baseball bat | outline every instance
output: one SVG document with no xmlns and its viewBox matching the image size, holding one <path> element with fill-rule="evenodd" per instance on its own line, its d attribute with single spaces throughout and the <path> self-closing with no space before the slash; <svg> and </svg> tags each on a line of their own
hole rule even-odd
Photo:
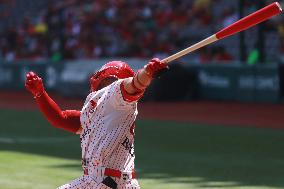
<svg viewBox="0 0 284 189">
<path fill-rule="evenodd" d="M 168 63 L 181 57 L 200 48 L 210 44 L 226 37 L 230 36 L 247 29 L 268 19 L 278 14 L 283 10 L 278 2 L 275 2 L 271 4 L 247 16 L 239 20 L 225 28 L 205 39 L 185 49 L 162 60 L 162 62 L 167 63 Z"/>
</svg>

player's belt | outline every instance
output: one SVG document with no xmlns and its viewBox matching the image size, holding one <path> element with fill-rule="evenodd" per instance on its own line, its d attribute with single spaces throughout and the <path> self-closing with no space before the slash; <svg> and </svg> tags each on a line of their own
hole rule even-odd
<svg viewBox="0 0 284 189">
<path fill-rule="evenodd" d="M 136 178 L 136 175 L 134 171 L 130 172 L 122 172 L 118 170 L 107 168 L 105 168 L 104 174 L 105 176 L 109 176 L 118 178 L 122 178 L 123 180 L 134 179 Z M 85 170 L 84 168 L 84 173 L 85 175 L 89 175 L 87 167 Z M 131 179 L 130 177 L 131 175 Z"/>
<path fill-rule="evenodd" d="M 122 177 L 124 180 L 130 179 L 128 178 L 129 176 L 129 174 L 121 172 L 121 171 L 108 168 L 105 168 L 105 172 L 103 173 L 107 176 L 110 176 L 120 178 Z M 131 179 L 135 179 L 136 177 L 136 175 L 134 171 L 130 173 L 131 175 Z"/>
</svg>

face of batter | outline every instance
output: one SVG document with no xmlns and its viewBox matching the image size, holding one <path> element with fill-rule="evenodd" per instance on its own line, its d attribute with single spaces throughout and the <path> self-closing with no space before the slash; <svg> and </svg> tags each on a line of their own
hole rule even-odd
<svg viewBox="0 0 284 189">
<path fill-rule="evenodd" d="M 112 77 L 108 77 L 108 78 L 103 79 L 100 83 L 97 89 L 95 90 L 97 91 L 107 86 L 116 81 L 117 81 L 117 78 Z M 94 91 L 91 86 L 91 91 L 94 92 Z"/>
</svg>

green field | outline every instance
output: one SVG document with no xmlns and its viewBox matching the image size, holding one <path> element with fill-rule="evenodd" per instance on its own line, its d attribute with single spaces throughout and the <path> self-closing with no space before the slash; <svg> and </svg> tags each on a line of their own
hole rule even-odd
<svg viewBox="0 0 284 189">
<path fill-rule="evenodd" d="M 261 189 L 284 188 L 284 130 L 277 130 L 220 126 L 154 121 L 141 121 L 137 122 L 136 133 L 136 161 L 137 173 L 142 189 L 193 189 L 197 188 L 246 189 Z M 0 189 L 53 189 L 81 175 L 80 162 L 80 144 L 78 137 L 52 128 L 42 117 L 39 112 L 29 111 L 0 110 L 1 115 L 0 120 Z"/>
</svg>

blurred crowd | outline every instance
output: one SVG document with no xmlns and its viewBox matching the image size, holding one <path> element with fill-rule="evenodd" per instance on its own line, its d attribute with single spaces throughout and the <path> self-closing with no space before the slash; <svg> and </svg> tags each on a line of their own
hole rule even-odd
<svg viewBox="0 0 284 189">
<path fill-rule="evenodd" d="M 59 1 L 50 1 L 49 5 L 38 12 L 36 17 L 25 16 L 19 25 L 7 28 L 0 33 L 0 56 L 7 61 L 26 59 L 33 60 L 51 60 L 55 62 L 63 60 L 88 59 L 107 57 L 134 57 L 149 58 L 155 56 L 162 58 L 214 33 L 219 29 L 239 19 L 237 7 L 229 6 L 220 10 L 214 7 L 222 7 L 223 0 L 195 0 L 191 1 L 177 0 L 164 0 L 158 1 L 144 0 L 61 0 Z M 203 50 L 199 51 L 195 61 L 201 63 L 213 61 L 229 61 L 238 58 L 228 52 L 224 46 L 220 45 L 202 49 Z M 268 23 L 270 30 L 277 31 L 282 38 L 281 52 L 284 53 L 284 24 L 278 21 Z M 251 11 L 253 9 L 251 1 L 247 1 L 246 6 Z M 14 5 L 17 6 L 17 1 L 13 0 Z M 2 0 L 0 3 L 6 2 Z"/>
</svg>

